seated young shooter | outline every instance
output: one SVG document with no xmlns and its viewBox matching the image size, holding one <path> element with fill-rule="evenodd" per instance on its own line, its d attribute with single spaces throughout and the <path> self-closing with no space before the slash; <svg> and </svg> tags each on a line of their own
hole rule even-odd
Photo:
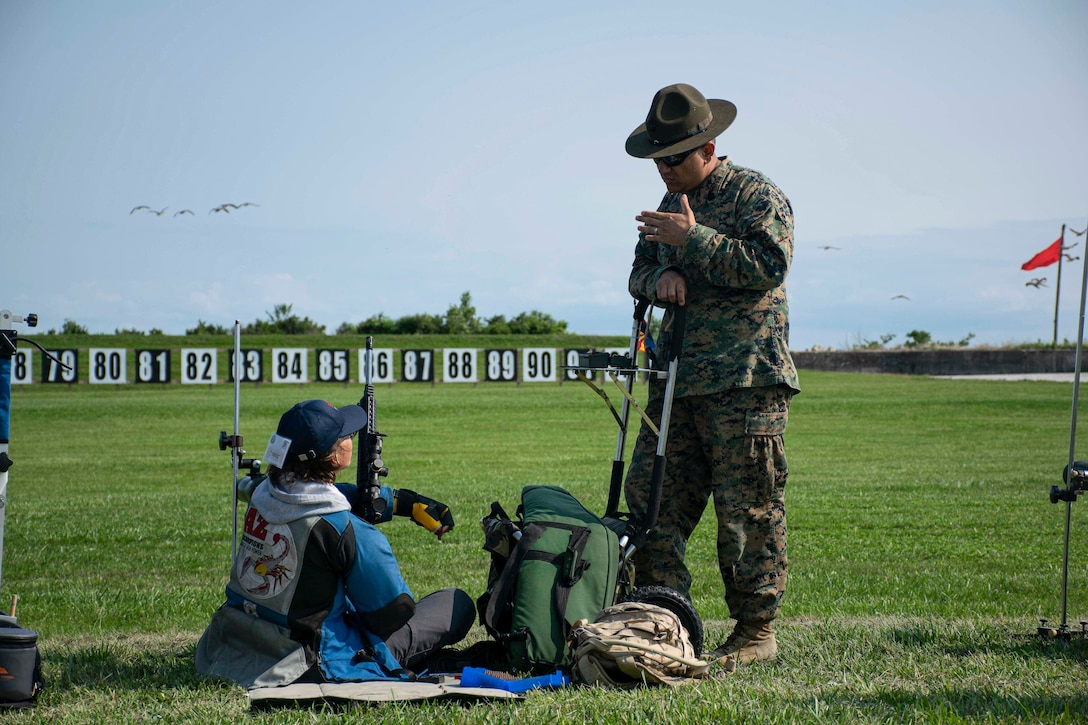
<svg viewBox="0 0 1088 725">
<path fill-rule="evenodd" d="M 219 608 L 197 646 L 196 667 L 201 674 L 224 677 L 246 687 L 278 686 L 294 682 L 359 681 L 409 678 L 426 667 L 429 656 L 463 639 L 475 621 L 475 604 L 466 592 L 453 588 L 440 590 L 416 601 L 403 578 L 387 538 L 375 526 L 351 512 L 359 487 L 335 483 L 336 475 L 351 463 L 354 436 L 368 424 L 365 409 L 354 404 L 337 409 L 326 401 L 310 400 L 298 403 L 282 415 L 264 458 L 271 465 L 267 476 L 239 480 L 240 498 L 251 491 L 242 534 L 226 591 L 226 603 Z M 447 506 L 411 491 L 383 486 L 380 494 L 386 501 L 384 521 L 396 514 L 409 516 L 440 538 L 455 525 Z"/>
</svg>

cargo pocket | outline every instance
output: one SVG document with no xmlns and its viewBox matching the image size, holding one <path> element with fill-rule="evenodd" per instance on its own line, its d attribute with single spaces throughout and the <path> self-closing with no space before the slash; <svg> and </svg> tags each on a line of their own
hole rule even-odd
<svg viewBox="0 0 1088 725">
<path fill-rule="evenodd" d="M 782 436 L 786 428 L 788 411 L 762 412 L 748 411 L 745 420 L 745 442 L 751 478 L 750 503 L 761 504 L 782 500 L 788 472 Z"/>
</svg>

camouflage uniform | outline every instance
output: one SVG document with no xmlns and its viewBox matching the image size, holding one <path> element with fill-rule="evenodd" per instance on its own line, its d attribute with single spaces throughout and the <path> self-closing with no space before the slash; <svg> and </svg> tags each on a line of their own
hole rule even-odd
<svg viewBox="0 0 1088 725">
<path fill-rule="evenodd" d="M 666 450 L 668 460 L 658 522 L 650 538 L 635 552 L 636 584 L 663 584 L 687 593 L 692 580 L 684 562 L 687 540 L 712 497 L 718 524 L 718 558 L 730 613 L 737 620 L 771 620 L 777 615 L 786 583 L 787 562 L 784 490 L 788 473 L 782 441 L 791 397 L 799 391 L 796 371 L 788 350 L 788 307 L 784 283 L 793 252 L 793 215 L 788 199 L 762 173 L 735 166 L 724 157 L 718 167 L 687 197 L 696 220 L 681 248 L 639 240 L 628 286 L 633 296 L 654 299 L 658 278 L 667 268 L 682 272 L 687 284 L 687 323 Z M 644 516 L 657 437 L 642 425 L 624 490 L 630 512 L 636 517 Z M 662 405 L 663 382 L 650 381 L 649 413 L 658 417 Z M 667 194 L 658 211 L 680 212 L 679 194 Z M 668 328 L 672 320 L 666 314 L 662 328 Z"/>
</svg>

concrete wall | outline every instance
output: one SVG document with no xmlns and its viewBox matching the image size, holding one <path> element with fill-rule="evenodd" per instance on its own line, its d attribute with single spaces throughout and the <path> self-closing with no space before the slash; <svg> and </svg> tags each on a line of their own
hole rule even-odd
<svg viewBox="0 0 1088 725">
<path fill-rule="evenodd" d="M 1075 372 L 1075 349 L 1037 350 L 993 349 L 966 349 L 899 350 L 801 351 L 791 352 L 798 369 L 832 371 L 932 375 Z"/>
</svg>

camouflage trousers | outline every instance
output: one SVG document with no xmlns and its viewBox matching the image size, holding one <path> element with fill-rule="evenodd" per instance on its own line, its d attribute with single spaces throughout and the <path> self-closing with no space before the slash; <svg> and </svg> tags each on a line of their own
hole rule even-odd
<svg viewBox="0 0 1088 725">
<path fill-rule="evenodd" d="M 774 619 L 778 613 L 787 581 L 786 523 L 784 493 L 788 473 L 783 440 L 792 390 L 786 386 L 732 389 L 711 395 L 675 398 L 666 445 L 666 465 L 657 525 L 633 556 L 637 586 L 663 585 L 688 594 L 692 578 L 684 562 L 688 540 L 712 498 L 717 522 L 717 557 L 731 616 L 739 621 Z M 658 438 L 643 422 L 625 483 L 626 506 L 637 521 L 645 517 Z M 652 390 L 646 413 L 659 421 L 662 404 L 660 392 Z"/>
</svg>

